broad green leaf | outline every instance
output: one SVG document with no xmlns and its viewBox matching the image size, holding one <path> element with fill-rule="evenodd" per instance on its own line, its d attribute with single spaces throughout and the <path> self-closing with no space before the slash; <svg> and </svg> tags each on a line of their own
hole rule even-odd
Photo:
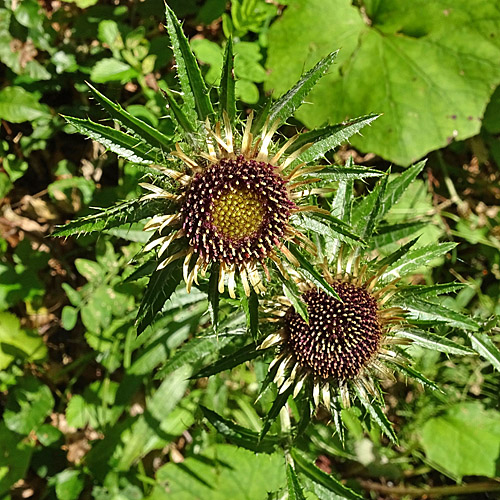
<svg viewBox="0 0 500 500">
<path fill-rule="evenodd" d="M 341 144 L 347 141 L 350 137 L 359 132 L 362 128 L 376 120 L 381 115 L 371 114 L 366 116 L 362 116 L 336 125 L 330 125 L 301 134 L 299 138 L 289 149 L 290 153 L 309 143 L 313 143 L 312 146 L 305 151 L 295 160 L 295 164 L 303 162 L 311 162 L 324 156 L 327 152 L 332 150 Z M 358 167 L 361 170 L 369 170 Z M 371 175 L 377 175 L 376 173 Z"/>
<path fill-rule="evenodd" d="M 81 119 L 67 116 L 63 116 L 67 122 L 74 126 L 78 132 L 102 144 L 106 149 L 111 151 L 131 162 L 144 165 L 150 165 L 162 161 L 160 155 L 151 147 L 136 138 L 116 129 L 93 122 L 87 119 Z"/>
<path fill-rule="evenodd" d="M 222 72 L 219 91 L 219 108 L 226 111 L 231 122 L 234 121 L 236 114 L 234 67 L 233 42 L 231 36 L 227 41 L 224 53 L 224 60 L 222 68 Z"/>
<path fill-rule="evenodd" d="M 27 362 L 42 361 L 47 355 L 47 348 L 44 343 L 42 338 L 38 333 L 27 330 L 21 329 L 20 324 L 20 320 L 14 315 L 6 311 L 0 313 L 0 369 L 3 370 L 9 366 L 15 359 L 20 359 Z"/>
<path fill-rule="evenodd" d="M 67 4 L 68 3 L 73 3 L 77 5 L 80 8 L 84 9 L 92 6 L 96 4 L 100 0 L 65 0 Z"/>
<path fill-rule="evenodd" d="M 304 100 L 318 82 L 327 72 L 338 54 L 338 50 L 330 53 L 316 64 L 316 66 L 309 71 L 298 80 L 296 84 L 274 103 L 268 113 L 266 119 L 271 126 L 277 121 L 280 124 L 284 123 L 295 111 L 298 108 L 303 104 Z"/>
<path fill-rule="evenodd" d="M 138 76 L 137 71 L 128 64 L 120 60 L 113 58 L 106 58 L 98 61 L 93 67 L 90 76 L 91 80 L 96 83 L 105 83 L 115 81 L 126 82 Z"/>
<path fill-rule="evenodd" d="M 113 102 L 87 82 L 93 96 L 100 105 L 109 113 L 111 117 L 125 127 L 131 132 L 136 134 L 147 143 L 160 148 L 173 148 L 173 143 L 169 138 L 155 128 L 126 111 L 118 104 Z"/>
<path fill-rule="evenodd" d="M 64 237 L 77 234 L 88 233 L 112 228 L 126 224 L 130 224 L 162 213 L 168 208 L 168 204 L 160 200 L 149 200 L 147 201 L 136 200 L 126 201 L 110 208 L 101 209 L 99 213 L 83 217 L 67 224 L 63 226 L 58 226 L 51 236 Z"/>
<path fill-rule="evenodd" d="M 0 424 L 0 470 L 2 474 L 0 478 L 0 494 L 4 495 L 8 495 L 9 490 L 12 485 L 19 480 L 25 478 L 27 470 L 30 464 L 31 457 L 34 449 L 33 443 L 16 433 L 9 430 L 3 421 Z"/>
<path fill-rule="evenodd" d="M 253 359 L 264 354 L 266 350 L 259 350 L 253 342 L 236 351 L 219 359 L 215 362 L 199 371 L 192 377 L 194 378 L 209 377 L 220 372 L 232 369 L 240 364 Z"/>
<path fill-rule="evenodd" d="M 199 120 L 203 122 L 207 117 L 213 114 L 213 110 L 208 91 L 203 79 L 198 65 L 189 45 L 189 43 L 183 32 L 180 24 L 171 8 L 166 3 L 166 27 L 172 43 L 172 47 L 177 66 L 177 73 L 183 94 L 184 103 L 187 105 L 185 110 L 190 122 L 196 122 L 196 116 L 192 115 L 195 110 Z"/>
<path fill-rule="evenodd" d="M 481 402 L 473 402 L 461 403 L 450 406 L 443 415 L 429 419 L 424 425 L 421 432 L 422 437 L 421 442 L 428 459 L 439 465 L 459 479 L 465 475 L 476 475 L 494 477 L 496 469 L 495 464 L 500 452 L 500 417 L 497 411 L 491 410 L 485 410 Z"/>
<path fill-rule="evenodd" d="M 66 408 L 66 418 L 69 426 L 79 428 L 83 428 L 88 425 L 97 430 L 105 430 L 108 425 L 114 425 L 122 413 L 123 409 L 120 405 L 115 405 L 115 398 L 119 384 L 107 379 L 102 381 L 96 381 L 85 387 L 83 394 L 76 394 L 72 396 Z"/>
<path fill-rule="evenodd" d="M 274 453 L 279 443 L 277 436 L 267 436 L 259 441 L 259 434 L 256 432 L 236 424 L 222 417 L 215 412 L 203 406 L 200 406 L 204 416 L 225 439 L 234 444 L 253 451 L 257 453 Z"/>
<path fill-rule="evenodd" d="M 8 86 L 0 90 L 0 119 L 13 123 L 19 123 L 27 121 L 32 121 L 42 117 L 50 117 L 50 113 L 47 106 L 39 103 L 39 98 L 33 93 L 28 92 L 24 88 L 15 86 Z"/>
<path fill-rule="evenodd" d="M 79 259 L 75 259 L 75 266 L 79 273 L 83 276 L 90 282 L 96 281 L 99 282 L 103 280 L 104 270 L 97 262 L 81 258 L 77 258 Z"/>
<path fill-rule="evenodd" d="M 136 322 L 138 334 L 142 333 L 146 327 L 153 323 L 155 316 L 159 313 L 182 279 L 182 260 L 177 259 L 162 269 L 153 272 L 139 309 Z"/>
<path fill-rule="evenodd" d="M 381 279 L 383 281 L 388 281 L 400 277 L 405 276 L 423 267 L 429 267 L 433 261 L 450 251 L 458 245 L 455 243 L 438 243 L 440 244 L 425 246 L 409 251 L 394 263 L 382 274 Z"/>
<path fill-rule="evenodd" d="M 48 386 L 33 377 L 26 377 L 19 380 L 13 391 L 9 391 L 9 395 L 3 416 L 4 421 L 9 430 L 26 436 L 41 425 L 52 410 L 54 405 L 54 399 Z"/>
<path fill-rule="evenodd" d="M 434 149 L 443 147 L 453 140 L 461 140 L 479 133 L 483 113 L 490 97 L 500 80 L 500 41 L 497 35 L 500 30 L 500 13 L 495 2 L 488 0 L 456 0 L 452 2 L 428 0 L 419 0 L 409 3 L 405 0 L 387 0 L 383 2 L 362 2 L 362 9 L 349 0 L 295 0 L 270 28 L 267 64 L 270 72 L 265 89 L 274 89 L 277 94 L 284 93 L 302 73 L 331 51 L 341 47 L 337 62 L 309 96 L 310 106 L 303 106 L 296 115 L 309 128 L 373 112 L 383 112 L 384 116 L 360 137 L 353 138 L 352 143 L 364 151 L 373 152 L 397 164 L 407 165 Z"/>
<path fill-rule="evenodd" d="M 146 405 L 145 412 L 134 424 L 124 444 L 124 448 L 119 457 L 117 465 L 117 469 L 123 471 L 127 471 L 137 459 L 145 455 L 152 449 L 156 448 L 155 442 L 160 438 L 168 437 L 168 432 L 165 427 L 165 423 L 168 419 L 170 413 L 175 411 L 176 407 L 182 399 L 188 385 L 188 380 L 190 373 L 189 367 L 182 367 L 170 374 L 161 384 L 151 397 L 146 400 Z"/>
<path fill-rule="evenodd" d="M 291 451 L 291 455 L 294 461 L 296 471 L 306 476 L 312 481 L 321 485 L 326 488 L 331 492 L 345 499 L 352 500 L 360 500 L 363 498 L 352 490 L 344 485 L 331 474 L 327 474 L 310 462 L 296 449 L 292 448 Z"/>
<path fill-rule="evenodd" d="M 267 492 L 278 490 L 285 482 L 284 460 L 282 454 L 260 454 L 230 445 L 220 444 L 204 451 L 200 458 L 195 455 L 188 458 L 180 464 L 170 462 L 159 469 L 156 475 L 157 481 L 164 483 L 168 482 L 170 497 L 179 500 L 192 500 L 196 498 L 205 500 L 250 499 L 262 499 L 267 498 Z"/>
<path fill-rule="evenodd" d="M 66 469 L 54 476 L 53 480 L 55 484 L 56 495 L 58 500 L 78 500 L 85 485 L 85 481 L 80 471 L 72 469 Z"/>
<path fill-rule="evenodd" d="M 473 349 L 481 356 L 485 359 L 489 361 L 496 369 L 496 370 L 500 371 L 500 352 L 489 336 L 485 333 L 479 333 L 470 333 L 469 336 Z"/>
<path fill-rule="evenodd" d="M 78 315 L 78 310 L 71 306 L 67 305 L 63 307 L 61 314 L 61 325 L 64 329 L 68 331 L 72 330 L 75 326 L 77 321 Z"/>
<path fill-rule="evenodd" d="M 429 349 L 456 355 L 469 355 L 473 353 L 471 349 L 465 346 L 463 346 L 445 337 L 426 331 L 415 328 L 398 328 L 397 330 L 398 334 L 412 340 L 416 344 Z"/>
<path fill-rule="evenodd" d="M 303 490 L 300 484 L 296 474 L 294 470 L 290 464 L 288 464 L 286 469 L 287 475 L 287 482 L 288 500 L 305 500 Z"/>
</svg>

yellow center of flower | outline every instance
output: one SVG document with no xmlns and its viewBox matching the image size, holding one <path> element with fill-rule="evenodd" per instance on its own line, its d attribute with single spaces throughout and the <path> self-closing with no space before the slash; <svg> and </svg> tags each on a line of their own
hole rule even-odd
<svg viewBox="0 0 500 500">
<path fill-rule="evenodd" d="M 256 193 L 247 189 L 232 189 L 224 192 L 217 198 L 213 200 L 211 209 L 212 223 L 222 237 L 235 241 L 252 236 L 260 229 L 264 221 L 265 209 L 261 197 Z"/>
</svg>

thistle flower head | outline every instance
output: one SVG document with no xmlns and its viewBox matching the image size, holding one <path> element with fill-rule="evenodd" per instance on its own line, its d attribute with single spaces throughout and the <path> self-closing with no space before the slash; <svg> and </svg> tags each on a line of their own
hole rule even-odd
<svg viewBox="0 0 500 500">
<path fill-rule="evenodd" d="M 287 300 L 282 300 L 276 306 L 281 325 L 279 331 L 267 337 L 262 344 L 262 348 L 277 346 L 277 356 L 271 364 L 270 370 L 276 369 L 274 380 L 283 392 L 293 386 L 294 397 L 305 387 L 312 387 L 312 396 L 317 407 L 321 402 L 329 411 L 334 397 L 339 396 L 344 407 L 350 406 L 351 391 L 378 396 L 376 380 L 380 377 L 393 379 L 393 371 L 398 364 L 406 365 L 406 359 L 393 349 L 395 345 L 409 343 L 399 326 L 408 324 L 402 308 L 385 306 L 398 291 L 395 280 L 383 286 L 377 286 L 378 281 L 384 269 L 371 273 L 366 265 L 360 269 L 360 260 L 358 256 L 353 269 L 348 272 L 342 271 L 334 275 L 324 268 L 324 277 L 338 296 L 337 298 L 303 280 L 298 283 L 302 292 L 301 299 L 307 307 L 308 323 Z"/>
<path fill-rule="evenodd" d="M 152 186 L 142 185 L 152 191 L 151 197 L 172 199 L 176 204 L 176 213 L 156 216 L 146 227 L 157 230 L 155 238 L 147 245 L 146 250 L 159 246 L 159 270 L 179 258 L 184 257 L 184 275 L 188 290 L 197 279 L 198 272 L 205 273 L 211 265 L 217 264 L 219 269 L 219 291 L 223 293 L 226 280 L 230 295 L 235 298 L 235 275 L 240 274 L 246 294 L 250 294 L 250 284 L 258 294 L 265 291 L 258 265 L 267 273 L 266 259 L 270 258 L 281 268 L 281 257 L 290 257 L 284 243 L 292 240 L 314 252 L 314 245 L 290 223 L 290 215 L 312 208 L 300 206 L 299 200 L 304 194 L 304 186 L 318 179 L 304 176 L 323 167 L 308 168 L 303 164 L 287 169 L 310 144 L 286 156 L 287 151 L 297 137 L 290 139 L 274 155 L 269 152 L 277 125 L 266 127 L 255 141 L 251 131 L 253 115 L 251 112 L 242 135 L 234 129 L 225 114 L 223 135 L 219 123 L 214 131 L 207 120 L 205 125 L 206 141 L 205 148 L 186 154 L 178 144 L 172 154 L 184 163 L 186 171 L 181 174 L 177 171 L 167 172 L 182 185 L 178 194 Z M 184 248 L 172 255 L 168 253 L 170 243 L 180 240 Z M 175 229 L 167 236 L 162 233 L 166 227 Z"/>
</svg>

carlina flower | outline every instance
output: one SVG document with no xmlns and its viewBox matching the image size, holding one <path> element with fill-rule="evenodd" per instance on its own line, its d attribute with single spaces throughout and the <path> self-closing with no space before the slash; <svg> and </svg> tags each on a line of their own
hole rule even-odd
<svg viewBox="0 0 500 500">
<path fill-rule="evenodd" d="M 275 315 L 279 317 L 280 329 L 266 338 L 260 347 L 265 349 L 276 345 L 278 353 L 268 369 L 276 371 L 274 378 L 281 394 L 293 386 L 293 398 L 304 388 L 309 386 L 316 408 L 322 402 L 327 410 L 331 410 L 331 404 L 338 395 L 343 407 L 350 407 L 352 390 L 359 394 L 377 397 L 379 393 L 374 377 L 394 379 L 393 370 L 399 365 L 404 367 L 408 361 L 393 347 L 409 343 L 400 326 L 409 324 L 401 307 L 386 307 L 398 290 L 396 284 L 399 278 L 379 286 L 379 280 L 385 271 L 384 267 L 375 272 L 371 272 L 368 263 L 360 267 L 360 257 L 349 256 L 345 270 L 342 270 L 342 251 L 339 256 L 337 272 L 333 275 L 324 267 L 323 272 L 325 279 L 339 296 L 340 300 L 335 297 L 303 280 L 298 282 L 302 300 L 307 308 L 308 322 L 303 319 L 289 302 L 281 298 L 274 311 Z"/>
<path fill-rule="evenodd" d="M 190 289 L 199 272 L 203 275 L 211 264 L 218 264 L 218 289 L 222 294 L 227 280 L 230 297 L 235 297 L 235 275 L 239 274 L 246 294 L 250 295 L 250 285 L 258 294 L 265 291 L 259 267 L 268 275 L 266 259 L 272 259 L 280 270 L 282 256 L 295 265 L 299 265 L 284 243 L 291 240 L 312 253 L 316 252 L 312 242 L 290 223 L 290 216 L 296 212 L 321 211 L 317 207 L 300 205 L 300 199 L 309 194 L 324 193 L 324 189 L 305 189 L 306 185 L 320 180 L 311 175 L 325 166 L 307 166 L 303 162 L 290 168 L 295 160 L 312 145 L 306 144 L 287 156 L 287 151 L 300 136 L 291 137 L 277 152 L 269 152 L 272 138 L 279 124 L 267 125 L 255 140 L 251 131 L 253 116 L 251 111 L 241 136 L 232 128 L 228 115 L 224 114 L 224 135 L 218 122 L 213 130 L 207 119 L 205 126 L 207 151 L 196 151 L 188 156 L 178 144 L 171 154 L 181 159 L 186 168 L 184 172 L 165 169 L 161 170 L 181 185 L 181 192 L 174 193 L 151 184 L 140 184 L 151 192 L 147 198 L 166 198 L 176 203 L 178 210 L 173 214 L 158 215 L 147 223 L 146 228 L 158 230 L 155 236 L 145 248 L 145 252 L 159 246 L 160 270 L 175 260 L 183 257 L 183 273 L 187 288 Z M 182 238 L 181 249 L 168 256 L 169 246 Z"/>
</svg>

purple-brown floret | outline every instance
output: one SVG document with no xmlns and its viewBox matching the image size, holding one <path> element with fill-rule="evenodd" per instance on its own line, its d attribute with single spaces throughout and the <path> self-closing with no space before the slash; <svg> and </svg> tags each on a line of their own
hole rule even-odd
<svg viewBox="0 0 500 500">
<path fill-rule="evenodd" d="M 309 324 L 306 323 L 292 306 L 285 315 L 285 331 L 287 348 L 292 352 L 300 366 L 311 370 L 316 377 L 323 379 L 349 380 L 355 378 L 379 350 L 382 332 L 378 316 L 377 300 L 364 288 L 350 283 L 336 281 L 332 286 L 342 300 L 340 301 L 321 290 L 312 290 L 305 292 L 302 298 L 307 306 Z"/>
<path fill-rule="evenodd" d="M 279 242 L 284 234 L 291 210 L 296 205 L 290 200 L 286 185 L 286 181 L 279 173 L 276 167 L 267 163 L 246 159 L 241 155 L 235 158 L 224 158 L 195 175 L 187 192 L 181 211 L 183 218 L 183 228 L 191 246 L 207 262 L 215 261 L 239 265 L 255 259 L 260 260 L 266 257 Z"/>
</svg>

